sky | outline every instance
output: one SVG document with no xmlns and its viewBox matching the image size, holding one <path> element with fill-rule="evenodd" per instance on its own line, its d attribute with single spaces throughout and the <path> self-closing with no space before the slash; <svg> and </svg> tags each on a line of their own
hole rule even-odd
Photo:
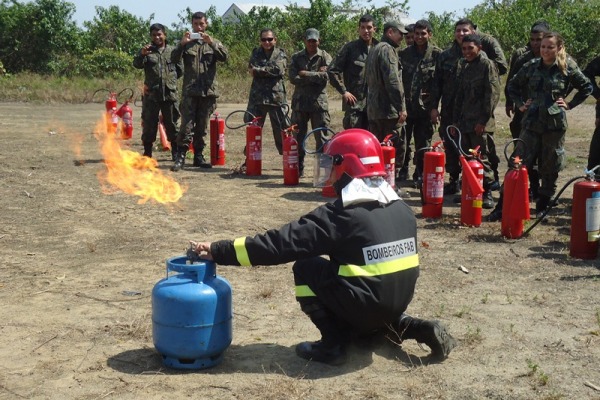
<svg viewBox="0 0 600 400">
<path fill-rule="evenodd" d="M 229 0 L 212 3 L 198 2 L 196 7 L 190 0 L 104 0 L 67 0 L 75 5 L 76 11 L 73 18 L 78 25 L 82 26 L 83 21 L 91 21 L 96 14 L 94 6 L 100 6 L 106 8 L 113 4 L 134 15 L 146 19 L 154 12 L 155 17 L 151 22 L 158 22 L 169 27 L 172 23 L 179 22 L 178 14 L 189 6 L 194 11 L 204 11 L 209 8 L 211 4 L 215 4 L 218 12 L 221 16 L 235 0 Z M 426 12 L 433 11 L 439 14 L 443 12 L 455 12 L 461 17 L 464 10 L 469 9 L 482 2 L 481 0 L 409 0 L 409 17 L 416 20 L 424 16 Z M 246 1 L 238 1 L 238 3 L 289 4 L 290 0 L 248 0 Z M 378 6 L 385 6 L 385 0 L 374 0 L 373 5 Z M 309 3 L 302 0 L 294 0 L 297 4 Z M 334 4 L 339 2 L 334 0 Z"/>
</svg>

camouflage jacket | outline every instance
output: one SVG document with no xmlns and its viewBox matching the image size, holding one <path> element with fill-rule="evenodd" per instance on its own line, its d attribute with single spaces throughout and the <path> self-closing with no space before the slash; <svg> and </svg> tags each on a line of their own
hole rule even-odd
<svg viewBox="0 0 600 400">
<path fill-rule="evenodd" d="M 462 133 L 474 132 L 477 124 L 485 125 L 485 132 L 494 132 L 495 126 L 494 111 L 498 101 L 498 94 L 500 91 L 500 86 L 496 68 L 493 62 L 487 57 L 486 53 L 482 51 L 472 62 L 468 62 L 463 58 L 460 59 L 457 67 L 456 78 L 456 87 L 452 119 L 453 123 L 458 126 Z"/>
<path fill-rule="evenodd" d="M 281 105 L 287 103 L 284 79 L 287 66 L 287 55 L 283 49 L 275 47 L 270 55 L 267 55 L 262 47 L 258 47 L 253 50 L 249 63 L 249 67 L 253 68 L 254 74 L 249 97 L 249 104 L 254 104 Z"/>
<path fill-rule="evenodd" d="M 437 59 L 433 83 L 431 91 L 431 99 L 432 109 L 437 109 L 441 105 L 441 109 L 440 114 L 442 119 L 451 117 L 452 113 L 452 105 L 454 88 L 455 84 L 456 70 L 458 60 L 462 58 L 462 52 L 461 48 L 455 40 L 451 46 L 440 54 Z M 496 39 L 486 34 L 481 35 L 482 43 L 482 49 L 493 62 L 496 69 L 499 83 L 499 76 L 507 72 L 507 63 L 499 44 Z M 499 99 L 500 92 L 497 93 Z"/>
<path fill-rule="evenodd" d="M 369 52 L 365 66 L 367 93 L 367 114 L 369 120 L 388 119 L 399 118 L 399 113 L 406 110 L 404 92 L 402 81 L 402 73 L 397 50 L 397 45 L 393 44 L 386 36 Z"/>
<path fill-rule="evenodd" d="M 514 105 L 508 94 L 508 83 L 524 64 L 530 61 L 536 57 L 528 44 L 527 46 L 521 48 L 514 51 L 511 57 L 509 65 L 509 71 L 506 80 L 505 90 L 504 90 L 506 101 L 506 107 L 511 107 Z"/>
<path fill-rule="evenodd" d="M 590 80 L 593 88 L 592 94 L 597 101 L 596 104 L 596 118 L 600 118 L 600 89 L 597 84 L 596 77 L 600 76 L 600 55 L 591 61 L 586 67 L 583 72 Z"/>
<path fill-rule="evenodd" d="M 177 90 L 177 80 L 182 74 L 184 65 L 180 62 L 173 62 L 170 57 L 174 47 L 168 45 L 163 49 L 149 54 L 143 57 L 141 51 L 133 58 L 133 66 L 138 69 L 144 69 L 144 85 L 149 89 L 145 95 L 150 99 L 156 101 L 178 101 Z"/>
<path fill-rule="evenodd" d="M 184 70 L 183 85 L 183 96 L 200 97 L 219 97 L 217 81 L 216 80 L 216 65 L 217 61 L 224 62 L 228 59 L 228 51 L 221 42 L 213 38 L 212 45 L 195 40 L 184 45 L 179 43 L 172 53 L 171 56 L 172 61 L 176 63 L 183 59 Z"/>
<path fill-rule="evenodd" d="M 523 127 L 536 132 L 544 132 L 548 130 L 564 130 L 568 128 L 565 110 L 556 104 L 556 100 L 561 97 L 565 99 L 570 87 L 577 89 L 577 92 L 568 104 L 568 108 L 571 109 L 582 103 L 592 92 L 593 88 L 591 82 L 581 71 L 573 59 L 568 56 L 566 74 L 562 73 L 556 63 L 548 68 L 544 66 L 540 58 L 536 58 L 525 64 L 509 82 L 508 87 L 508 92 L 516 108 L 520 108 L 529 98 L 533 101 L 523 115 Z"/>
<path fill-rule="evenodd" d="M 442 50 L 429 43 L 424 53 L 419 53 L 416 46 L 410 46 L 402 50 L 399 55 L 402 66 L 402 74 L 404 90 L 406 97 L 407 112 L 411 117 L 424 118 L 428 118 L 431 107 L 431 91 L 435 70 L 436 61 Z"/>
<path fill-rule="evenodd" d="M 493 61 L 497 69 L 498 76 L 501 76 L 507 73 L 508 69 L 508 64 L 505 57 L 504 53 L 498 41 L 492 36 L 488 34 L 480 32 L 476 33 L 481 37 L 482 43 L 482 49 L 490 60 Z"/>
<path fill-rule="evenodd" d="M 342 106 L 344 111 L 350 109 L 366 111 L 365 69 L 365 65 L 369 51 L 379 42 L 374 38 L 370 47 L 360 38 L 358 40 L 352 41 L 345 44 L 332 62 L 328 70 L 329 77 L 331 85 L 342 95 L 347 92 L 351 93 L 358 99 L 354 105 L 350 105 L 343 102 Z"/>
<path fill-rule="evenodd" d="M 311 112 L 328 110 L 328 103 L 326 91 L 328 80 L 327 68 L 331 63 L 332 59 L 330 55 L 322 49 L 318 49 L 316 54 L 310 57 L 307 52 L 303 50 L 292 55 L 289 71 L 289 77 L 290 81 L 295 87 L 292 99 L 292 110 L 307 112 Z M 299 71 L 307 71 L 307 75 L 303 76 L 299 76 Z"/>
</svg>

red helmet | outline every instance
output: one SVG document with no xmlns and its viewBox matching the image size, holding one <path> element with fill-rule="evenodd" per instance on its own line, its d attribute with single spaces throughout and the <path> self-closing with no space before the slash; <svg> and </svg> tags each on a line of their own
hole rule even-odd
<svg viewBox="0 0 600 400">
<path fill-rule="evenodd" d="M 383 154 L 381 145 L 375 136 L 370 132 L 366 130 L 353 128 L 337 133 L 333 138 L 324 145 L 322 154 L 318 157 L 317 168 L 315 172 L 315 186 L 331 185 L 339 179 L 345 173 L 354 178 L 360 178 L 386 175 L 385 169 L 383 163 Z"/>
</svg>

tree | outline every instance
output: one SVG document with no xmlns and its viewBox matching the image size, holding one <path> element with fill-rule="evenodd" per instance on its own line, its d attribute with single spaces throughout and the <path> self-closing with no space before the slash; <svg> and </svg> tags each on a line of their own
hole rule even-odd
<svg viewBox="0 0 600 400">
<path fill-rule="evenodd" d="M 37 0 L 33 2 L 23 3 L 13 0 L 3 0 L 0 4 L 0 58 L 9 72 L 30 71 L 40 73 L 46 73 L 53 72 L 53 66 L 64 56 L 68 54 L 79 53 L 82 48 L 78 39 L 81 32 L 72 19 L 75 8 L 73 4 L 59 0 Z"/>
<path fill-rule="evenodd" d="M 92 21 L 86 21 L 83 24 L 87 31 L 85 35 L 86 39 L 86 47 L 89 52 L 100 49 L 110 49 L 123 52 L 132 56 L 136 54 L 143 45 L 149 43 L 149 29 L 153 14 L 147 19 L 137 17 L 118 7 L 113 5 L 106 8 L 95 6 L 96 15 Z"/>
</svg>

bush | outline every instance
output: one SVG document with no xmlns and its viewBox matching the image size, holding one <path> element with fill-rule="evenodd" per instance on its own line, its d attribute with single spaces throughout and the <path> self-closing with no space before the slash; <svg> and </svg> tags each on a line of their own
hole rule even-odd
<svg viewBox="0 0 600 400">
<path fill-rule="evenodd" d="M 107 49 L 96 49 L 90 54 L 84 56 L 82 60 L 77 65 L 76 75 L 80 75 L 97 78 L 118 77 L 124 76 L 131 73 L 132 68 L 132 57 L 128 54 L 122 51 Z"/>
</svg>

